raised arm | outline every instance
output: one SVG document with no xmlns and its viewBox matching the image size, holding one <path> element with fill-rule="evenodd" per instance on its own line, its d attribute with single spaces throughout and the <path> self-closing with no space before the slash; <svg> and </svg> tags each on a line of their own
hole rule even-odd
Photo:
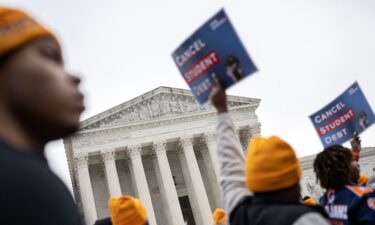
<svg viewBox="0 0 375 225">
<path fill-rule="evenodd" d="M 361 140 L 360 138 L 356 133 L 353 137 L 352 142 L 351 140 L 352 152 L 352 159 L 358 161 L 359 161 L 360 157 L 361 145 Z"/>
<path fill-rule="evenodd" d="M 238 138 L 235 126 L 228 112 L 225 90 L 224 90 L 219 83 L 218 86 L 211 97 L 211 100 L 218 112 L 216 133 L 217 137 L 216 141 L 217 145 L 217 149 L 218 159 L 220 163 L 220 172 L 219 179 L 223 194 L 224 206 L 230 217 L 232 211 L 238 204 L 242 200 L 247 196 L 252 195 L 245 185 L 245 156 Z"/>
</svg>

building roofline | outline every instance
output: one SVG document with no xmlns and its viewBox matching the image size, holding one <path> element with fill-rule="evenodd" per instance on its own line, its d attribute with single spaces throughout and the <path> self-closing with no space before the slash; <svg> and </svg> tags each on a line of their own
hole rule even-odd
<svg viewBox="0 0 375 225">
<path fill-rule="evenodd" d="M 82 121 L 80 125 L 80 129 L 84 128 L 107 117 L 109 115 L 120 111 L 125 108 L 130 107 L 144 100 L 152 97 L 161 93 L 179 94 L 186 96 L 193 96 L 190 90 L 185 89 L 168 87 L 164 86 L 160 86 L 139 96 L 136 97 L 117 105 L 97 114 L 86 119 Z M 233 101 L 247 103 L 260 103 L 260 99 L 253 98 L 228 95 L 228 101 Z"/>
</svg>

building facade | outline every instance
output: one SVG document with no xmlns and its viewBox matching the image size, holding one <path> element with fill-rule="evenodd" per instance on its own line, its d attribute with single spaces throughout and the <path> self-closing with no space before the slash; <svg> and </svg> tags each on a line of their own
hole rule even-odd
<svg viewBox="0 0 375 225">
<path fill-rule="evenodd" d="M 199 106 L 196 102 L 190 91 L 166 87 L 158 88 L 92 117 L 82 122 L 80 130 L 71 137 L 64 139 L 64 143 L 76 202 L 87 225 L 93 224 L 96 219 L 109 216 L 108 199 L 115 196 L 130 195 L 138 197 L 146 207 L 150 225 L 174 225 L 183 224 L 187 220 L 189 225 L 201 225 L 212 224 L 212 211 L 218 207 L 222 207 L 220 190 L 218 182 L 218 163 L 215 151 L 216 110 L 210 105 Z M 260 125 L 255 111 L 261 103 L 259 99 L 232 96 L 228 96 L 228 104 L 230 112 L 235 123 L 242 146 L 245 151 L 248 142 L 251 138 L 260 134 Z M 311 166 L 314 157 L 310 156 L 301 159 L 301 164 L 304 171 L 304 176 L 302 180 L 302 191 L 304 195 L 309 195 L 316 199 L 321 195 L 322 191 L 316 184 Z M 363 160 L 366 170 L 373 173 L 375 165 L 371 151 L 364 151 Z"/>
</svg>

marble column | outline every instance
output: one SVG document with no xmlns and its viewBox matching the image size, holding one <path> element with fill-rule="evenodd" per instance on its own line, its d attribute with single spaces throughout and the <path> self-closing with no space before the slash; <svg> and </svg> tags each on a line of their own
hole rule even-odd
<svg viewBox="0 0 375 225">
<path fill-rule="evenodd" d="M 256 124 L 251 126 L 249 126 L 245 128 L 240 131 L 239 128 L 237 131 L 239 135 L 239 139 L 242 147 L 245 153 L 247 152 L 248 147 L 251 142 L 253 138 L 260 136 L 261 132 L 261 124 L 259 123 Z"/>
<path fill-rule="evenodd" d="M 154 151 L 155 149 L 156 158 L 154 162 L 157 169 L 160 173 L 160 178 L 159 182 L 160 190 L 162 190 L 162 196 L 166 204 L 166 208 L 170 225 L 184 224 L 184 221 L 176 189 L 174 183 L 173 178 L 170 167 L 166 152 L 166 142 L 155 142 L 153 145 Z"/>
<path fill-rule="evenodd" d="M 204 138 L 207 148 L 208 151 L 203 151 L 202 154 L 205 164 L 206 169 L 210 183 L 212 193 L 214 197 L 214 208 L 221 208 L 223 207 L 221 190 L 219 182 L 219 177 L 220 171 L 219 167 L 220 165 L 218 161 L 216 149 L 216 142 L 214 133 L 205 133 Z"/>
<path fill-rule="evenodd" d="M 319 184 L 318 185 L 315 179 L 315 173 L 314 175 L 312 171 L 309 174 L 307 171 L 306 175 L 307 174 L 305 178 L 306 187 L 310 197 L 314 199 L 317 203 L 318 202 L 320 198 L 323 194 L 323 192 Z"/>
<path fill-rule="evenodd" d="M 204 140 L 207 146 L 210 159 L 212 165 L 217 179 L 218 177 L 219 179 L 220 165 L 217 157 L 216 146 L 216 141 L 214 132 L 204 133 Z"/>
<path fill-rule="evenodd" d="M 249 143 L 250 144 L 252 137 L 251 132 L 251 128 L 249 127 L 246 128 L 241 131 L 243 132 L 238 131 L 240 135 L 239 134 L 239 139 L 244 152 L 246 152 L 248 148 Z"/>
<path fill-rule="evenodd" d="M 82 206 L 86 224 L 89 225 L 94 224 L 97 219 L 97 215 L 93 193 L 92 186 L 89 173 L 88 164 L 88 154 L 80 154 L 74 158 L 76 167 L 77 174 L 80 193 L 81 201 Z"/>
<path fill-rule="evenodd" d="M 135 182 L 135 186 L 140 200 L 144 205 L 147 210 L 147 215 L 149 224 L 152 225 L 157 225 L 154 212 L 151 198 L 144 169 L 141 157 L 141 146 L 139 145 L 134 145 L 136 146 L 131 146 L 129 149 L 129 153 L 132 169 L 131 168 L 132 176 Z"/>
<path fill-rule="evenodd" d="M 119 179 L 116 167 L 115 158 L 115 151 L 113 150 L 104 150 L 106 151 L 101 151 L 101 156 L 104 164 L 107 183 L 107 185 L 109 192 L 110 197 L 118 197 L 122 195 L 121 190 Z"/>
<path fill-rule="evenodd" d="M 370 162 L 365 166 L 366 170 L 362 172 L 364 173 L 370 177 L 370 176 L 374 175 L 375 169 L 375 163 L 371 162 Z"/>
<path fill-rule="evenodd" d="M 250 126 L 250 140 L 256 137 L 262 136 L 261 135 L 261 123 L 258 123 L 252 126 Z"/>
<path fill-rule="evenodd" d="M 301 196 L 304 197 L 308 195 L 309 196 L 311 195 L 308 190 L 307 188 L 308 182 L 307 178 L 306 176 L 302 176 L 302 178 L 300 180 Z"/>
<path fill-rule="evenodd" d="M 213 221 L 209 202 L 204 185 L 197 161 L 195 155 L 194 151 L 191 137 L 185 137 L 180 139 L 179 146 L 179 156 L 182 170 L 185 181 L 186 187 L 188 189 L 189 197 L 191 200 L 194 218 L 195 218 L 197 225 L 202 225 L 213 224 Z"/>
</svg>

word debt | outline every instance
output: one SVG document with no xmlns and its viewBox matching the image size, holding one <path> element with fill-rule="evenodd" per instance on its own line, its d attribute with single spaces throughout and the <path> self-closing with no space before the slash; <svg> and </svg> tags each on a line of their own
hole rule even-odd
<svg viewBox="0 0 375 225">
<path fill-rule="evenodd" d="M 330 132 L 331 132 L 340 127 L 351 121 L 354 118 L 355 114 L 352 108 L 337 118 L 325 125 L 319 128 L 318 131 L 319 136 L 323 136 Z"/>
<path fill-rule="evenodd" d="M 209 91 L 216 86 L 211 82 L 209 78 L 206 78 L 205 80 L 201 82 L 197 85 L 192 87 L 193 92 L 197 97 L 207 93 Z"/>
<path fill-rule="evenodd" d="M 324 142 L 328 145 L 335 142 L 348 135 L 349 135 L 349 134 L 346 128 L 344 128 L 332 134 L 325 137 L 324 138 Z"/>
<path fill-rule="evenodd" d="M 328 119 L 339 112 L 341 110 L 346 106 L 343 102 L 339 101 L 341 102 L 339 102 L 331 107 L 326 111 L 325 112 L 315 116 L 314 119 L 315 122 L 319 124 Z"/>
</svg>

